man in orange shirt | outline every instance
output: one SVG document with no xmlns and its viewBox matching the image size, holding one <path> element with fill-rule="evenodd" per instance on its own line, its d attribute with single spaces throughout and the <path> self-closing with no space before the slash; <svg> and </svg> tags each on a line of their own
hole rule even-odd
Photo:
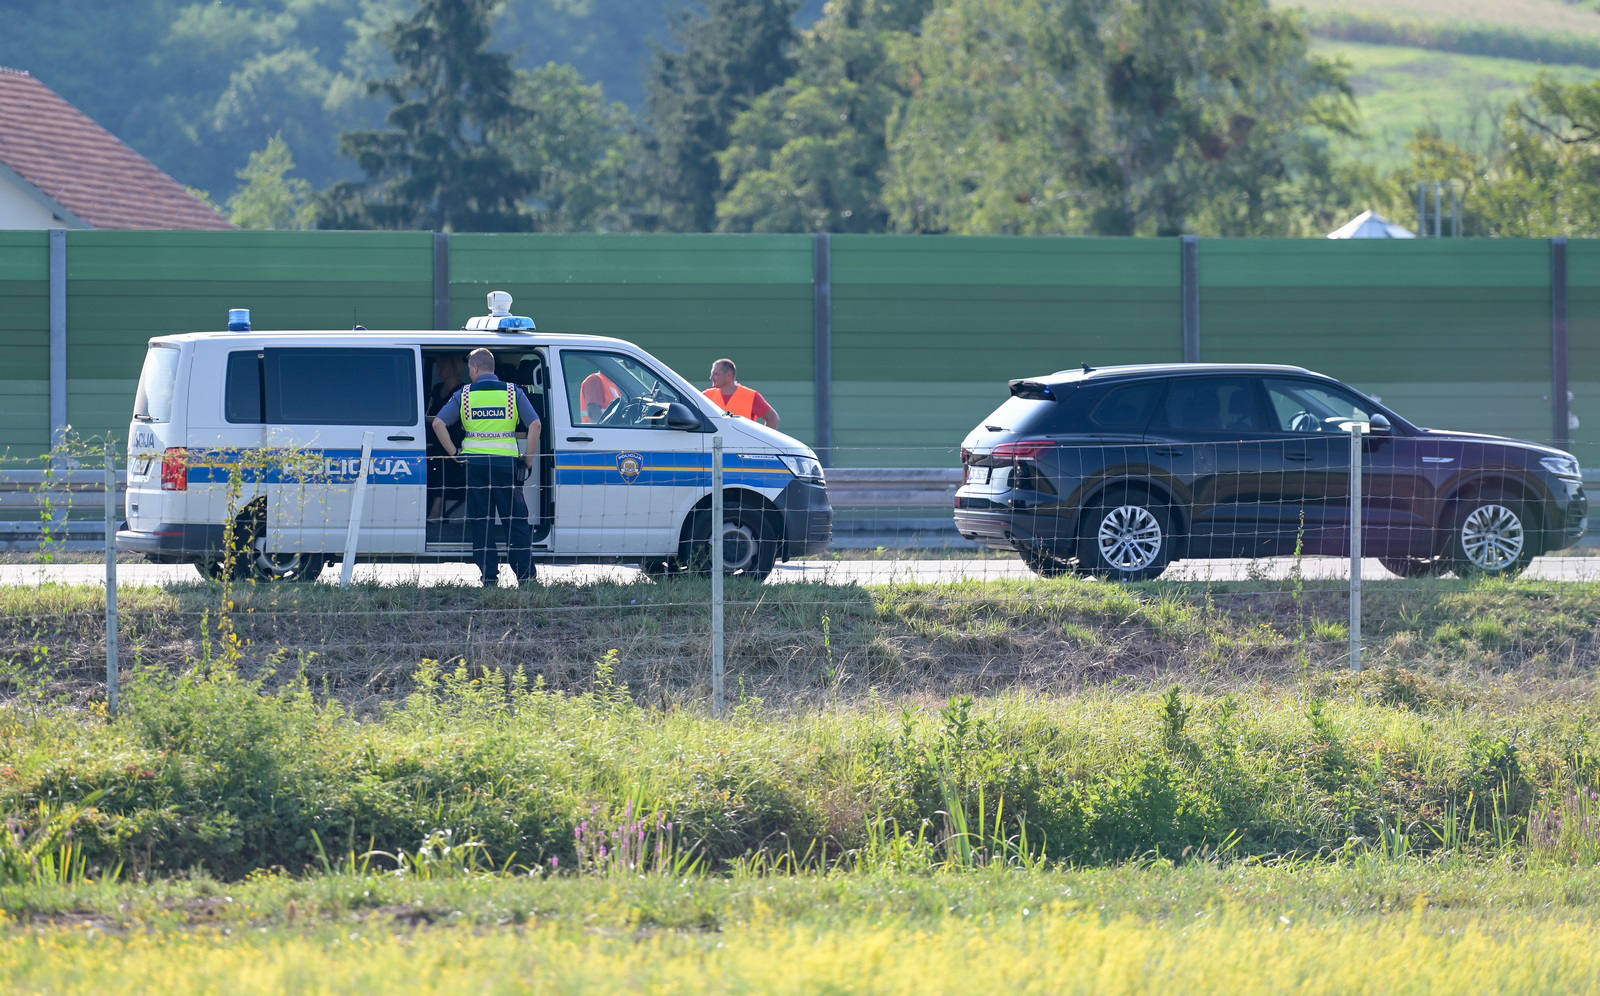
<svg viewBox="0 0 1600 996">
<path fill-rule="evenodd" d="M 710 378 L 714 386 L 703 393 L 724 411 L 759 421 L 774 429 L 779 427 L 779 415 L 759 392 L 738 383 L 735 364 L 731 359 L 722 358 L 715 361 L 711 367 Z"/>
</svg>

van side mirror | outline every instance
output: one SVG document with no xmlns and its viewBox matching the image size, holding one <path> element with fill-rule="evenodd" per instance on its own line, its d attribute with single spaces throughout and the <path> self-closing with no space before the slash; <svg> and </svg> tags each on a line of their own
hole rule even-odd
<svg viewBox="0 0 1600 996">
<path fill-rule="evenodd" d="M 1392 434 L 1392 426 L 1387 417 L 1380 413 L 1375 413 L 1370 416 L 1368 433 L 1377 434 Z"/>
<path fill-rule="evenodd" d="M 667 428 L 671 430 L 688 431 L 695 431 L 702 428 L 702 422 L 699 416 L 687 405 L 681 402 L 670 402 L 667 407 L 666 420 Z"/>
</svg>

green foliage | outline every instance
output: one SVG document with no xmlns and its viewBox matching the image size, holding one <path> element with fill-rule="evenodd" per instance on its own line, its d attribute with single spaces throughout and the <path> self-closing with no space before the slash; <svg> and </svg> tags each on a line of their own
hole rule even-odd
<svg viewBox="0 0 1600 996">
<path fill-rule="evenodd" d="M 627 213 L 638 177 L 639 143 L 630 113 L 624 105 L 607 101 L 601 84 L 587 85 L 574 68 L 553 63 L 517 76 L 513 97 L 520 110 L 514 123 L 496 132 L 495 139 L 509 152 L 517 168 L 533 178 L 533 185 L 523 204 L 535 230 L 551 232 L 627 230 L 631 224 Z"/>
<path fill-rule="evenodd" d="M 248 164 L 237 175 L 245 185 L 226 203 L 230 220 L 242 229 L 305 230 L 314 227 L 316 215 L 311 186 L 306 180 L 288 175 L 295 169 L 292 155 L 280 132 L 272 137 L 263 150 L 251 153 Z"/>
<path fill-rule="evenodd" d="M 737 115 L 753 100 L 791 75 L 795 0 L 709 0 L 702 14 L 684 13 L 674 26 L 673 37 L 677 50 L 657 49 L 647 82 L 647 119 L 651 165 L 649 180 L 660 227 L 674 231 L 711 231 L 716 223 L 716 202 L 724 189 L 715 155 L 727 146 L 729 131 Z"/>
<path fill-rule="evenodd" d="M 803 36 L 795 75 L 760 95 L 731 125 L 727 148 L 717 154 L 726 193 L 717 206 L 718 229 L 726 231 L 804 232 L 880 232 L 886 230 L 888 214 L 881 195 L 888 156 L 886 132 L 889 117 L 907 92 L 900 69 L 889 54 L 919 26 L 932 0 L 840 0 L 827 7 L 821 20 Z"/>
<path fill-rule="evenodd" d="M 1497 138 L 1479 148 L 1447 140 L 1436 125 L 1419 129 L 1412 143 L 1412 165 L 1395 173 L 1392 197 L 1400 205 L 1413 196 L 1417 182 L 1446 182 L 1460 190 L 1463 207 L 1462 234 L 1516 237 L 1593 237 L 1600 234 L 1600 139 L 1600 84 L 1565 84 L 1542 74 L 1524 97 L 1506 108 Z"/>
<path fill-rule="evenodd" d="M 951 0 L 929 15 L 905 59 L 913 93 L 891 126 L 888 196 L 894 228 L 957 233 L 1167 235 L 1186 232 L 1210 210 L 1209 228 L 1226 234 L 1286 233 L 1309 184 L 1326 190 L 1330 166 L 1325 139 L 1352 128 L 1351 92 L 1338 68 L 1309 54 L 1307 38 L 1293 20 L 1269 10 L 1263 0 L 1079 4 L 1042 0 L 995 9 L 983 0 Z"/>
<path fill-rule="evenodd" d="M 383 36 L 402 75 L 368 83 L 368 93 L 389 100 L 388 130 L 347 132 L 340 138 L 341 153 L 354 160 L 368 179 L 336 183 L 319 200 L 319 224 L 325 228 L 377 228 L 448 231 L 525 231 L 531 223 L 518 207 L 534 182 L 488 134 L 513 122 L 519 112 L 513 98 L 510 54 L 488 51 L 491 19 L 504 0 L 424 0 L 412 18 L 396 22 Z"/>
</svg>

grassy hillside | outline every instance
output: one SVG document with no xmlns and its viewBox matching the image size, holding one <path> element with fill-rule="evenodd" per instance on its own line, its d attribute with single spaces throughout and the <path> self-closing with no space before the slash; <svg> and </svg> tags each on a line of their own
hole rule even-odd
<svg viewBox="0 0 1600 996">
<path fill-rule="evenodd" d="M 1600 70 L 1574 66 L 1547 66 L 1532 62 L 1430 51 L 1419 48 L 1318 39 L 1314 47 L 1318 54 L 1342 60 L 1348 66 L 1366 136 L 1358 148 L 1361 157 L 1385 167 L 1399 166 L 1407 157 L 1405 146 L 1417 127 L 1437 121 L 1448 134 L 1462 141 L 1494 134 L 1505 106 L 1524 93 L 1538 73 L 1547 72 L 1563 82 L 1592 82 L 1600 79 Z"/>
<path fill-rule="evenodd" d="M 1299 9 L 1314 17 L 1349 13 L 1435 22 L 1473 22 L 1507 27 L 1523 31 L 1574 32 L 1600 37 L 1600 14 L 1590 5 L 1569 3 L 1564 0 L 1273 0 L 1272 6 L 1279 9 Z"/>
</svg>

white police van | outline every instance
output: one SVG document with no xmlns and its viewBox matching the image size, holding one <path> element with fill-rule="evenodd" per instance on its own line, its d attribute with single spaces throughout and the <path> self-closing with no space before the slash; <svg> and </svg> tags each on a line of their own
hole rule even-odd
<svg viewBox="0 0 1600 996">
<path fill-rule="evenodd" d="M 469 560 L 471 549 L 461 492 L 443 484 L 444 458 L 433 458 L 434 485 L 430 496 L 428 400 L 442 391 L 441 373 L 480 345 L 494 352 L 500 378 L 523 387 L 542 416 L 535 466 L 524 485 L 537 563 L 634 563 L 654 575 L 706 570 L 710 556 L 713 439 L 723 439 L 724 489 L 723 553 L 727 571 L 761 580 L 777 561 L 824 551 L 831 540 L 832 517 L 819 461 L 805 444 L 757 422 L 723 413 L 686 380 L 633 343 L 609 337 L 540 334 L 529 319 L 509 314 L 510 294 L 491 292 L 490 315 L 474 319 L 461 331 L 252 331 L 245 310 L 231 312 L 229 329 L 151 338 L 135 398 L 128 459 L 127 520 L 117 534 L 117 547 L 162 562 L 193 562 L 205 577 L 308 582 L 345 551 L 366 433 L 374 434 L 357 539 L 357 559 L 424 563 Z"/>
</svg>

